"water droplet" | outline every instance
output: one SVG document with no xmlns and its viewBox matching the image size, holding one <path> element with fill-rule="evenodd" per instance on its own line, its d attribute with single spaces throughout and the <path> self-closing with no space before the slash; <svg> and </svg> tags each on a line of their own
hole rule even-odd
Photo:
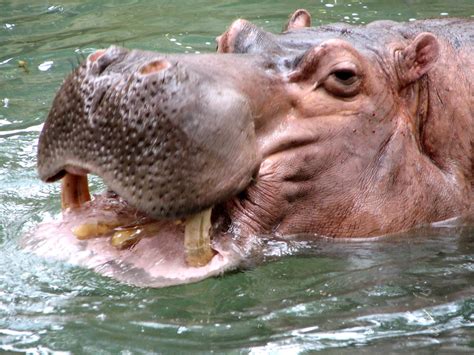
<svg viewBox="0 0 474 355">
<path fill-rule="evenodd" d="M 38 69 L 41 71 L 46 71 L 50 69 L 53 64 L 53 61 L 46 61 L 44 62 L 38 66 Z"/>
<path fill-rule="evenodd" d="M 60 13 L 64 11 L 64 8 L 62 6 L 58 6 L 52 5 L 54 6 L 50 6 L 47 8 L 47 12 L 50 13 Z"/>
<path fill-rule="evenodd" d="M 181 334 L 187 331 L 187 328 L 184 326 L 180 326 L 177 330 L 177 334 Z"/>
</svg>

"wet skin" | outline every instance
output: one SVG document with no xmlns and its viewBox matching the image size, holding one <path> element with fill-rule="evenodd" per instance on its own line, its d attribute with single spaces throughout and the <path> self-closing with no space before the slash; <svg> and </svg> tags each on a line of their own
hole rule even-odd
<svg viewBox="0 0 474 355">
<path fill-rule="evenodd" d="M 283 239 L 298 234 L 310 239 L 319 236 L 350 238 L 377 236 L 407 230 L 418 225 L 469 214 L 472 208 L 474 89 L 474 27 L 472 21 L 460 19 L 429 20 L 401 24 L 382 20 L 365 26 L 338 24 L 310 28 L 310 14 L 299 9 L 290 18 L 284 32 L 277 35 L 265 32 L 245 20 L 237 20 L 218 39 L 218 53 L 206 55 L 165 55 L 114 47 L 94 53 L 66 79 L 56 97 L 40 138 L 38 154 L 38 173 L 45 182 L 97 173 L 116 195 L 107 202 L 74 201 L 76 212 L 65 216 L 64 226 L 113 209 L 117 214 L 139 215 L 166 225 L 163 233 L 136 242 L 132 249 L 111 252 L 103 239 L 79 242 L 72 237 L 64 237 L 65 243 L 81 250 L 92 250 L 93 258 L 82 258 L 78 263 L 95 268 L 111 261 L 123 261 L 135 271 L 126 276 L 116 269 L 104 273 L 134 284 L 157 286 L 194 281 L 238 266 L 245 257 L 245 245 L 260 235 L 272 235 Z M 163 262 L 157 275 L 151 247 L 159 249 L 164 261 L 171 254 L 180 259 L 183 229 L 169 221 L 182 220 L 212 207 L 212 244 L 215 256 L 208 265 L 198 268 L 179 261 L 182 271 L 179 277 L 168 271 L 174 267 Z M 41 254 L 56 256 L 54 252 L 48 252 L 30 243 Z M 36 237 L 44 247 L 53 238 Z"/>
</svg>

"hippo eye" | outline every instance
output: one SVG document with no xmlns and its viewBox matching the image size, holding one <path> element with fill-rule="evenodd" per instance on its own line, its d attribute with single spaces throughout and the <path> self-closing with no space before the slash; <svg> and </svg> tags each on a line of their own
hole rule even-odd
<svg viewBox="0 0 474 355">
<path fill-rule="evenodd" d="M 351 97 L 355 95 L 359 92 L 360 86 L 361 81 L 357 73 L 354 69 L 350 68 L 341 68 L 333 71 L 329 74 L 324 83 L 324 88 L 330 93 L 336 96 L 345 97 Z"/>
<path fill-rule="evenodd" d="M 342 69 L 344 70 L 338 70 L 333 73 L 333 74 L 336 78 L 338 80 L 342 83 L 348 85 L 352 84 L 356 79 L 356 74 L 354 71 L 346 69 Z"/>
</svg>

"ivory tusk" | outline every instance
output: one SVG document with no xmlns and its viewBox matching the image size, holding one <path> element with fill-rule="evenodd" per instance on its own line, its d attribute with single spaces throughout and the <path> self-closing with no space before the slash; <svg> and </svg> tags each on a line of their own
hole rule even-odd
<svg viewBox="0 0 474 355">
<path fill-rule="evenodd" d="M 68 173 L 62 178 L 61 193 L 61 206 L 63 211 L 69 208 L 78 208 L 84 203 L 91 200 L 88 184 L 87 176 L 77 175 Z"/>
<path fill-rule="evenodd" d="M 210 231 L 211 227 L 211 216 L 212 208 L 190 217 L 186 219 L 184 245 L 186 262 L 189 266 L 196 267 L 200 267 L 208 264 L 214 255 L 214 252 L 211 247 Z"/>
</svg>

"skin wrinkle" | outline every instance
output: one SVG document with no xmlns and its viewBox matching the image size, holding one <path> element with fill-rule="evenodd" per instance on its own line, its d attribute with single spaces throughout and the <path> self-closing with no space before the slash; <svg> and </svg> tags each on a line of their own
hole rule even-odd
<svg viewBox="0 0 474 355">
<path fill-rule="evenodd" d="M 390 143 L 394 137 L 395 133 L 390 131 L 388 135 L 381 143 L 378 151 L 369 164 L 367 170 L 372 172 L 369 176 L 376 176 L 383 169 L 379 169 L 384 162 L 385 164 L 385 159 L 389 149 L 390 149 Z M 374 183 L 370 180 L 370 184 Z"/>
<path fill-rule="evenodd" d="M 383 73 L 389 82 L 395 82 L 394 77 L 393 70 L 389 70 L 394 66 L 390 63 L 393 59 L 392 54 L 386 50 L 382 52 L 381 50 L 375 47 L 368 45 L 367 49 L 371 54 L 371 58 L 378 64 L 377 66 Z"/>
<path fill-rule="evenodd" d="M 394 135 L 390 135 L 389 139 L 387 140 L 386 141 L 383 145 L 382 148 L 382 150 L 385 150 L 386 146 L 392 137 Z M 381 155 L 380 154 L 377 158 L 377 160 L 380 160 L 381 159 Z M 384 98 L 382 97 L 380 99 L 382 102 Z M 386 117 L 390 117 L 388 114 Z M 383 156 L 383 153 L 382 154 Z"/>
<path fill-rule="evenodd" d="M 245 233 L 258 234 L 271 232 L 275 223 L 275 212 L 271 209 L 281 209 L 283 208 L 274 197 L 278 194 L 275 193 L 275 184 L 260 178 L 259 177 L 258 184 L 253 185 L 248 188 L 243 199 L 238 197 L 231 200 L 228 206 L 230 216 L 232 221 L 238 221 L 239 226 L 241 231 Z"/>
<path fill-rule="evenodd" d="M 460 111 L 464 105 L 462 105 L 462 97 L 455 96 L 456 105 L 450 100 L 446 101 L 443 97 L 449 92 L 449 82 L 438 82 L 431 79 L 431 75 L 429 72 L 428 76 L 430 85 L 429 96 L 429 112 L 424 125 L 425 129 L 422 137 L 425 149 L 429 152 L 430 158 L 436 165 L 447 172 L 453 172 L 454 167 L 449 161 L 462 161 L 457 155 L 464 150 L 462 136 L 457 132 L 462 132 L 459 128 L 450 132 L 453 136 L 440 137 L 430 133 L 434 131 L 443 123 L 437 119 L 438 114 L 437 111 L 442 107 L 446 112 L 450 112 L 451 116 L 456 116 L 461 118 L 466 124 L 462 130 L 467 131 L 472 130 L 472 124 L 471 126 L 466 122 L 468 116 L 464 118 L 465 113 Z M 452 64 L 442 57 L 440 60 L 449 65 L 447 69 L 456 72 L 457 87 L 459 91 L 465 84 L 457 76 L 457 68 L 452 66 Z M 446 147 L 444 153 L 439 147 Z M 450 140 L 455 144 L 448 144 Z M 446 159 L 448 154 L 451 158 Z"/>
</svg>

